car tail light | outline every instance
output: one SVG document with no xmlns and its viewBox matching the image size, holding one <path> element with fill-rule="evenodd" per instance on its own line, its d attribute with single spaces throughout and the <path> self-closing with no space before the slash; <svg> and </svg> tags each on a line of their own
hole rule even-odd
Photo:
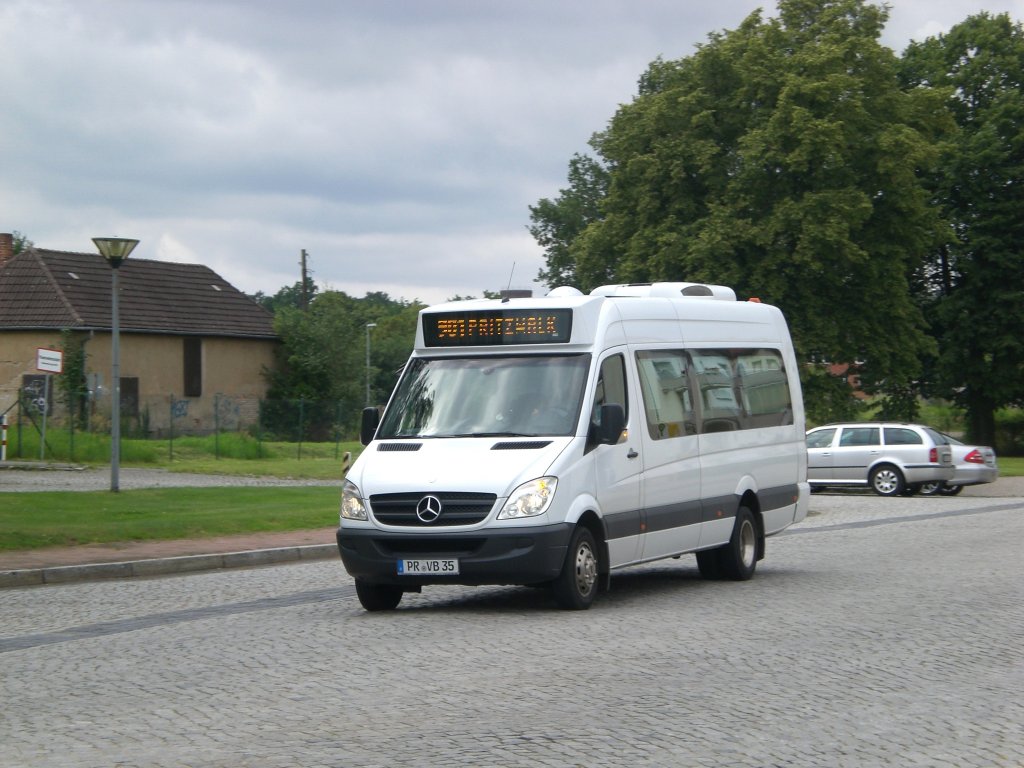
<svg viewBox="0 0 1024 768">
<path fill-rule="evenodd" d="M 971 463 L 985 464 L 985 460 L 981 453 L 976 449 L 974 449 L 967 454 L 964 458 L 964 461 Z"/>
<path fill-rule="evenodd" d="M 938 463 L 939 461 L 938 453 L 937 449 L 933 447 L 929 452 L 929 463 Z"/>
</svg>

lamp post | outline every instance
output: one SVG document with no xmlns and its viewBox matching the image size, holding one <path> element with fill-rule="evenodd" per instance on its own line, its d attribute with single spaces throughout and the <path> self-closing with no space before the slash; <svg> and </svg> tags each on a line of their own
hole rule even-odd
<svg viewBox="0 0 1024 768">
<path fill-rule="evenodd" d="M 370 399 L 371 394 L 370 385 L 370 379 L 371 375 L 370 368 L 370 347 L 370 329 L 377 327 L 377 323 L 367 323 L 366 327 L 366 405 L 368 408 L 371 404 Z"/>
<path fill-rule="evenodd" d="M 138 240 L 119 238 L 93 238 L 94 243 L 100 253 L 112 269 L 111 289 L 112 293 L 111 304 L 112 409 L 111 440 L 111 492 L 119 492 L 120 436 L 120 419 L 119 320 L 118 269 L 138 243 Z"/>
</svg>

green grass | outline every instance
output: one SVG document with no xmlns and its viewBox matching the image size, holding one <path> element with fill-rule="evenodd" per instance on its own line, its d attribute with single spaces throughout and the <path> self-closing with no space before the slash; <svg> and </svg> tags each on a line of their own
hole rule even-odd
<svg viewBox="0 0 1024 768">
<path fill-rule="evenodd" d="M 206 537 L 255 532 L 297 530 L 335 525 L 340 491 L 334 487 L 169 488 L 105 492 L 53 492 L 7 493 L 0 495 L 0 551 L 84 544 Z M 305 443 L 261 442 L 243 433 L 201 437 L 179 437 L 173 441 L 122 439 L 121 468 L 161 468 L 176 472 L 341 481 L 344 477 L 343 456 L 346 451 L 356 457 L 363 447 L 357 443 Z M 45 460 L 107 468 L 110 460 L 109 437 L 85 433 L 75 434 L 73 450 L 67 432 L 48 432 Z M 22 458 L 8 454 L 9 459 L 36 461 L 39 457 L 38 434 L 26 429 L 22 436 Z M 9 435 L 9 448 L 14 444 L 13 435 Z"/>
<path fill-rule="evenodd" d="M 218 436 L 178 437 L 173 441 L 163 440 L 121 439 L 121 467 L 163 468 L 176 472 L 285 477 L 300 479 L 341 479 L 343 475 L 342 460 L 346 451 L 354 458 L 362 451 L 362 446 L 354 441 L 335 443 L 290 443 L 275 441 L 259 441 L 245 433 L 226 433 Z M 73 447 L 67 431 L 50 431 L 47 436 L 44 460 L 48 462 L 67 462 L 89 466 L 109 466 L 110 458 L 109 436 L 87 433 L 75 433 Z M 27 428 L 22 434 L 20 456 L 17 451 L 17 441 L 13 434 L 9 434 L 8 459 L 23 461 L 38 461 L 40 456 L 38 434 Z"/>
<path fill-rule="evenodd" d="M 169 488 L 106 492 L 53 492 L 5 493 L 0 496 L 0 551 L 83 544 L 208 537 L 243 533 L 296 530 L 329 527 L 336 524 L 340 491 L 335 487 L 313 487 L 207 488 Z"/>
<path fill-rule="evenodd" d="M 1001 477 L 1019 477 L 1024 476 L 1024 457 L 998 457 L 998 463 Z"/>
</svg>

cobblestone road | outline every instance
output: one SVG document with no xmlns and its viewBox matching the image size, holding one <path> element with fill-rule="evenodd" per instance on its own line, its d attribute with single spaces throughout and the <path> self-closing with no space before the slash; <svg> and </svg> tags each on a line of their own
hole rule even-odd
<svg viewBox="0 0 1024 768">
<path fill-rule="evenodd" d="M 812 498 L 812 517 L 768 543 L 768 556 L 750 583 L 702 582 L 691 556 L 624 572 L 588 613 L 558 612 L 543 591 L 515 588 L 434 588 L 406 597 L 397 613 L 364 614 L 339 561 L 165 578 L 12 589 L 0 592 L 0 766 L 149 767 L 434 766 L 1024 766 L 1024 578 L 1019 542 L 1024 538 L 1024 501 L 1018 498 L 900 498 L 819 495 Z"/>
</svg>

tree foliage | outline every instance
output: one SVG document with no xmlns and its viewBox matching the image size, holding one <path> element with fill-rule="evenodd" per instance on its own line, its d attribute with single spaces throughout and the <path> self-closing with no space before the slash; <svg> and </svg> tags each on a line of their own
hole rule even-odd
<svg viewBox="0 0 1024 768">
<path fill-rule="evenodd" d="M 25 235 L 15 230 L 12 234 L 12 247 L 13 255 L 17 255 L 22 252 L 31 249 L 35 244 Z"/>
<path fill-rule="evenodd" d="M 871 387 L 905 391 L 920 375 L 922 357 L 935 350 L 922 309 L 910 290 L 924 253 L 934 250 L 946 231 L 920 180 L 939 162 L 938 141 L 953 127 L 941 99 L 932 89 L 901 89 L 897 56 L 878 42 L 888 10 L 857 0 L 780 0 L 778 19 L 764 20 L 759 12 L 750 15 L 736 30 L 713 34 L 692 56 L 674 61 L 655 60 L 641 77 L 637 97 L 615 113 L 606 130 L 591 140 L 607 182 L 603 195 L 578 182 L 553 203 L 532 208 L 534 229 L 557 240 L 554 244 L 540 240 L 548 255 L 548 274 L 573 274 L 584 291 L 604 282 L 678 280 L 730 284 L 741 297 L 756 296 L 784 309 L 801 358 L 861 363 L 861 380 Z M 578 200 L 587 200 L 587 219 L 577 213 Z"/>
<path fill-rule="evenodd" d="M 301 280 L 290 286 L 285 286 L 280 289 L 272 296 L 268 296 L 260 291 L 250 297 L 273 314 L 280 309 L 285 308 L 301 309 L 310 303 L 320 289 L 313 280 L 307 279 L 304 286 Z"/>
<path fill-rule="evenodd" d="M 944 94 L 959 131 L 946 142 L 941 172 L 929 178 L 929 188 L 949 227 L 949 240 L 931 251 L 921 273 L 919 291 L 934 320 L 934 331 L 939 343 L 938 369 L 941 382 L 968 414 L 968 432 L 972 440 L 994 445 L 996 408 L 1024 403 L 1024 232 L 1024 29 L 1006 15 L 992 16 L 984 13 L 969 18 L 943 35 L 909 46 L 903 57 L 903 77 L 907 89 L 931 89 Z"/>
<path fill-rule="evenodd" d="M 323 291 L 316 295 L 307 310 L 285 305 L 278 307 L 274 318 L 275 329 L 282 339 L 276 367 L 266 373 L 269 384 L 268 399 L 279 401 L 329 402 L 333 405 L 321 415 L 321 419 L 335 418 L 334 404 L 341 403 L 341 427 L 348 432 L 354 428 L 360 408 L 365 404 L 367 372 L 369 376 L 371 403 L 386 401 L 397 380 L 398 375 L 412 349 L 417 315 L 422 304 L 391 300 L 386 293 L 370 293 L 360 300 L 339 291 Z M 367 369 L 367 335 L 372 356 Z"/>
</svg>

